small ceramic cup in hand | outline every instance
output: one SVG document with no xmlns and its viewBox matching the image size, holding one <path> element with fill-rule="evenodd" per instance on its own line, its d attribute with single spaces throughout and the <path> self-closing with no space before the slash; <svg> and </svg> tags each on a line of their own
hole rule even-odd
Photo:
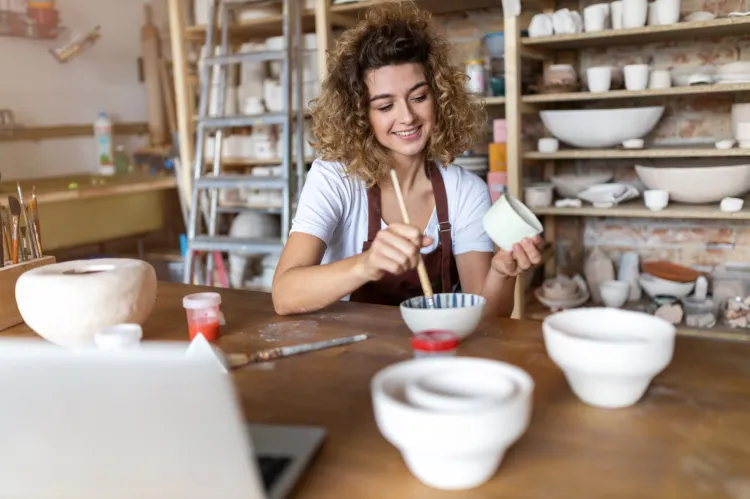
<svg viewBox="0 0 750 499">
<path fill-rule="evenodd" d="M 524 239 L 533 237 L 542 233 L 543 227 L 541 223 L 529 208 L 520 201 L 509 194 L 505 194 L 497 200 L 483 218 L 483 226 L 485 231 L 497 246 L 506 251 L 511 251 L 514 244 L 519 243 Z"/>
</svg>

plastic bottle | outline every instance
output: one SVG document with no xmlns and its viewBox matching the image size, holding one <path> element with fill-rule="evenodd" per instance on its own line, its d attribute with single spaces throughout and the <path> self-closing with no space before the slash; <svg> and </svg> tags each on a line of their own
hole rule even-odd
<svg viewBox="0 0 750 499">
<path fill-rule="evenodd" d="M 126 152 L 124 145 L 118 145 L 115 150 L 114 161 L 116 173 L 123 174 L 132 172 L 133 168 L 131 167 L 130 158 Z"/>
<path fill-rule="evenodd" d="M 104 112 L 100 112 L 94 124 L 94 132 L 97 144 L 97 158 L 98 172 L 102 175 L 114 175 L 115 173 L 113 144 L 112 139 L 112 123 Z"/>
</svg>

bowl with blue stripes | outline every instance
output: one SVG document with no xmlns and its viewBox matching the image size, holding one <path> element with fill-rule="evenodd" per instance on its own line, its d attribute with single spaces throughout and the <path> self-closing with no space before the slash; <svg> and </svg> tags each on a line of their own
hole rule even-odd
<svg viewBox="0 0 750 499">
<path fill-rule="evenodd" d="M 436 308 L 429 308 L 426 297 L 420 296 L 405 300 L 400 305 L 400 309 L 403 320 L 414 334 L 431 330 L 448 330 L 454 332 L 462 340 L 474 332 L 482 318 L 486 299 L 479 295 L 463 293 L 440 293 L 433 296 Z"/>
</svg>

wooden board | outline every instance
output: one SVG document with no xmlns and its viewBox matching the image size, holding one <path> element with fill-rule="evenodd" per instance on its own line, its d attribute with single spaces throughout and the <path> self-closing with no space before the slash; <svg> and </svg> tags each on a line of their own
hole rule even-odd
<svg viewBox="0 0 750 499">
<path fill-rule="evenodd" d="M 159 41 L 160 37 L 158 29 L 152 22 L 152 13 L 150 4 L 144 4 L 144 23 L 141 28 L 140 37 L 143 72 L 146 88 L 150 141 L 150 145 L 155 146 L 163 145 L 167 142 L 166 117 L 164 99 L 162 93 L 160 78 L 161 69 Z"/>
<path fill-rule="evenodd" d="M 621 149 L 617 148 L 607 149 L 562 149 L 552 153 L 543 153 L 536 151 L 525 151 L 523 159 L 541 161 L 573 159 L 628 159 L 651 158 L 655 159 L 664 158 L 744 157 L 750 156 L 750 149 L 746 148 L 721 149 L 701 147 L 655 147 L 643 149 Z"/>
<path fill-rule="evenodd" d="M 0 135 L 0 142 L 25 141 L 30 141 L 87 136 L 94 136 L 94 124 L 64 124 L 62 125 L 42 126 L 26 127 L 22 125 L 16 125 L 11 135 Z M 148 123 L 132 122 L 134 123 L 113 123 L 113 135 L 143 135 L 149 133 Z"/>
<path fill-rule="evenodd" d="M 640 218 L 667 219 L 696 219 L 719 220 L 750 220 L 750 210 L 747 206 L 740 211 L 732 213 L 722 212 L 719 208 L 719 203 L 704 205 L 696 205 L 671 203 L 662 211 L 652 211 L 645 207 L 642 198 L 609 208 L 598 208 L 586 203 L 580 208 L 560 208 L 554 207 L 532 208 L 533 212 L 538 215 L 569 216 Z"/>
<path fill-rule="evenodd" d="M 34 260 L 6 266 L 0 269 L 0 331 L 4 330 L 10 327 L 23 323 L 23 321 L 17 307 L 15 297 L 15 288 L 18 278 L 26 271 L 35 268 L 55 263 L 55 256 L 45 256 Z"/>
<path fill-rule="evenodd" d="M 542 103 L 622 99 L 643 98 L 649 98 L 711 94 L 722 94 L 742 92 L 750 92 L 750 83 L 738 83 L 736 84 L 719 84 L 672 87 L 663 89 L 629 90 L 613 90 L 605 92 L 587 92 L 589 91 L 527 95 L 522 96 L 522 102 L 527 104 Z"/>
</svg>

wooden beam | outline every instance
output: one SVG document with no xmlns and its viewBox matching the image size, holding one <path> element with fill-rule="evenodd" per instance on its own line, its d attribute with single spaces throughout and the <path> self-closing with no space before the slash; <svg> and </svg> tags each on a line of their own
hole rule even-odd
<svg viewBox="0 0 750 499">
<path fill-rule="evenodd" d="M 26 127 L 18 125 L 7 134 L 0 135 L 0 142 L 25 141 L 35 141 L 49 139 L 55 139 L 88 136 L 93 136 L 94 132 L 94 124 L 69 124 L 67 125 L 39 126 L 40 127 Z M 136 122 L 132 123 L 113 123 L 113 135 L 139 135 L 148 134 L 149 130 L 147 123 Z"/>
<path fill-rule="evenodd" d="M 344 15 L 331 12 L 329 12 L 329 17 L 331 24 L 347 29 L 355 27 L 359 23 L 358 19 Z"/>
<path fill-rule="evenodd" d="M 194 105 L 192 101 L 193 94 L 188 79 L 188 65 L 185 20 L 185 0 L 168 0 L 168 4 L 173 73 L 179 141 L 180 171 L 179 182 L 186 206 L 190 205 L 192 181 L 193 130 L 192 119 Z"/>
<path fill-rule="evenodd" d="M 332 36 L 330 10 L 330 0 L 316 0 L 315 7 L 315 25 L 317 37 L 317 50 L 319 79 L 322 84 L 327 74 L 327 51 L 332 47 Z"/>
</svg>

